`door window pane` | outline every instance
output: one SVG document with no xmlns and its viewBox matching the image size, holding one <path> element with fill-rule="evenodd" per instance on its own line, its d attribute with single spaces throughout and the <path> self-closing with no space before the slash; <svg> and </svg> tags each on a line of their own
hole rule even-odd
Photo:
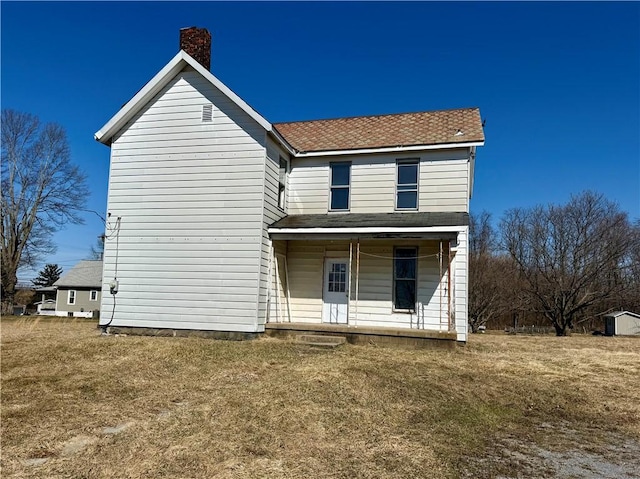
<svg viewBox="0 0 640 479">
<path fill-rule="evenodd" d="M 328 283 L 328 292 L 346 292 L 346 285 L 347 281 L 346 270 L 346 263 L 333 263 L 330 270 L 329 274 Z"/>
</svg>

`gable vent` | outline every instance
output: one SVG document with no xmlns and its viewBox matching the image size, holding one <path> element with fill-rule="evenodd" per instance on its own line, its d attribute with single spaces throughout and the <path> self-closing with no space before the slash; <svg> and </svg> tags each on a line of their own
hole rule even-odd
<svg viewBox="0 0 640 479">
<path fill-rule="evenodd" d="M 213 120 L 213 105 L 211 104 L 206 104 L 202 106 L 202 122 L 212 122 Z"/>
</svg>

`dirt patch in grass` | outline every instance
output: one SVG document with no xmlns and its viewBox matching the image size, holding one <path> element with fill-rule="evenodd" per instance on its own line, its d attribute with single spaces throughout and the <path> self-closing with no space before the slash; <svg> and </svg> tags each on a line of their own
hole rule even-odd
<svg viewBox="0 0 640 479">
<path fill-rule="evenodd" d="M 636 339 L 576 336 L 566 338 L 495 335 L 472 336 L 468 345 L 452 351 L 413 351 L 347 345 L 335 350 L 321 350 L 273 339 L 233 342 L 193 338 L 101 336 L 94 322 L 85 320 L 26 318 L 2 320 L 2 470 L 5 477 L 168 477 L 265 478 L 530 477 L 585 477 L 599 460 L 617 468 L 622 477 L 634 477 L 640 458 L 640 340 Z M 561 469 L 571 456 L 589 456 L 592 462 Z"/>
</svg>

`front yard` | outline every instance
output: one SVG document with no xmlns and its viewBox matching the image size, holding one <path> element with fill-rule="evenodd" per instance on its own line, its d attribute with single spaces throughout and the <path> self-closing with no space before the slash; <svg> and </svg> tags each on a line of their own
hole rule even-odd
<svg viewBox="0 0 640 479">
<path fill-rule="evenodd" d="M 2 477 L 175 477 L 258 478 L 539 477 L 640 477 L 640 339 L 578 336 L 564 338 L 485 334 L 471 336 L 469 344 L 452 352 L 400 350 L 348 345 L 335 350 L 319 350 L 275 339 L 230 342 L 193 338 L 159 338 L 124 336 L 100 336 L 94 321 L 65 319 L 11 318 L 2 320 Z"/>
</svg>

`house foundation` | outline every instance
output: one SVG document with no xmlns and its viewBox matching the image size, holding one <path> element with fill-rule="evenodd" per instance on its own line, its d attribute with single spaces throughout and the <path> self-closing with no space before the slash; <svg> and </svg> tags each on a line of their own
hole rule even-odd
<svg viewBox="0 0 640 479">
<path fill-rule="evenodd" d="M 417 330 L 393 328 L 359 327 L 355 328 L 347 326 L 328 324 L 294 323 L 268 323 L 265 327 L 265 334 L 271 337 L 284 338 L 292 338 L 300 335 L 317 334 L 345 337 L 350 344 L 421 349 L 455 349 L 458 344 L 455 331 L 443 331 Z"/>
</svg>

